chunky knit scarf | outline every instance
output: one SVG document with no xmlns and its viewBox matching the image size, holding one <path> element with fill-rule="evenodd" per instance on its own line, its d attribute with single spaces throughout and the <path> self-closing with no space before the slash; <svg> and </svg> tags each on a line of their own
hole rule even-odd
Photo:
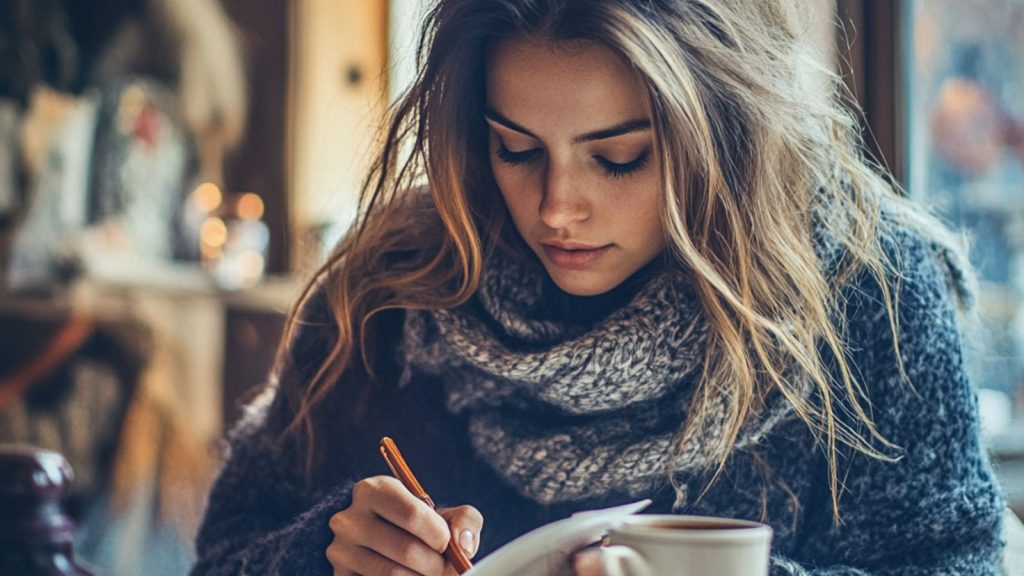
<svg viewBox="0 0 1024 576">
<path fill-rule="evenodd" d="M 416 371 L 442 378 L 450 411 L 467 415 L 474 449 L 501 477 L 527 497 L 548 504 L 618 493 L 637 497 L 665 485 L 672 474 L 683 476 L 705 473 L 718 463 L 706 448 L 721 439 L 726 418 L 727 398 L 712 398 L 706 427 L 674 450 L 700 375 L 707 329 L 700 306 L 683 273 L 673 267 L 650 265 L 610 294 L 596 299 L 573 297 L 559 290 L 537 260 L 496 255 L 488 262 L 478 294 L 461 308 L 408 313 L 400 351 L 406 359 L 405 383 Z M 791 406 L 780 394 L 769 397 L 759 414 L 742 428 L 734 448 L 741 450 L 754 444 L 780 421 L 792 415 Z M 686 482 L 676 485 L 676 508 L 686 503 Z"/>
</svg>

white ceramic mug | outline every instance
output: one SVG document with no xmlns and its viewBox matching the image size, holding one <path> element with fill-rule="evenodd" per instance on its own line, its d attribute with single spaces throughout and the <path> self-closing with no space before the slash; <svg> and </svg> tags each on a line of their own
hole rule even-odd
<svg viewBox="0 0 1024 576">
<path fill-rule="evenodd" d="M 755 522 L 723 518 L 677 515 L 634 515 L 627 518 L 609 531 L 609 545 L 603 554 L 605 571 L 608 576 L 664 576 L 668 575 L 689 576 L 768 576 L 772 530 L 769 526 Z"/>
</svg>

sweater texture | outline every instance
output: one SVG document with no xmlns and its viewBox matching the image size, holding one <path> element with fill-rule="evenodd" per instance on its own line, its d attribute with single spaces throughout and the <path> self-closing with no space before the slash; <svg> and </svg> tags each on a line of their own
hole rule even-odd
<svg viewBox="0 0 1024 576">
<path fill-rule="evenodd" d="M 771 576 L 996 575 L 1003 546 L 1001 519 L 1005 504 L 980 442 L 975 393 L 965 371 L 953 289 L 959 276 L 937 246 L 902 228 L 887 236 L 883 246 L 899 261 L 901 279 L 896 285 L 900 351 L 907 380 L 901 376 L 880 286 L 864 271 L 843 288 L 847 360 L 871 401 L 870 411 L 879 433 L 899 448 L 896 462 L 877 460 L 847 449 L 840 452 L 841 522 L 835 525 L 824 452 L 814 433 L 798 418 L 783 418 L 743 450 L 734 451 L 720 477 L 704 491 L 706 478 L 696 472 L 689 477 L 697 495 L 679 506 L 670 483 L 652 483 L 645 496 L 654 501 L 645 513 L 680 513 L 749 519 L 768 523 L 773 529 Z M 530 530 L 583 509 L 608 507 L 633 500 L 637 494 L 614 489 L 563 499 L 539 499 L 504 475 L 474 449 L 469 418 L 449 406 L 444 372 L 408 371 L 400 360 L 382 374 L 369 396 L 358 378 L 342 378 L 325 404 L 338 428 L 329 439 L 332 457 L 320 466 L 315 481 L 304 480 L 303 462 L 294 447 L 278 439 L 295 412 L 282 383 L 289 379 L 310 380 L 329 349 L 335 333 L 323 295 L 304 306 L 302 328 L 291 344 L 291 363 L 271 380 L 227 437 L 225 464 L 211 492 L 197 542 L 198 559 L 192 574 L 332 574 L 324 552 L 334 537 L 328 525 L 330 517 L 350 504 L 352 487 L 359 479 L 388 472 L 376 449 L 381 436 L 393 437 L 438 505 L 473 504 L 485 517 L 478 558 Z M 564 296 L 564 306 L 588 314 L 601 305 L 616 309 L 634 296 L 615 292 L 600 302 Z M 406 322 L 403 312 L 389 312 L 380 338 L 395 350 Z M 856 429 L 843 389 L 833 390 L 840 417 Z M 557 425 L 566 415 L 537 411 L 535 426 Z M 829 368 L 835 371 L 835 359 L 825 355 Z"/>
</svg>

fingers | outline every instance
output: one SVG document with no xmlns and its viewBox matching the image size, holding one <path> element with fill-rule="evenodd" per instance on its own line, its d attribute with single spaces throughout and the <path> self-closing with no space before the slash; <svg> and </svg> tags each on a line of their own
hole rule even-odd
<svg viewBox="0 0 1024 576">
<path fill-rule="evenodd" d="M 473 557 L 478 549 L 484 520 L 482 514 L 472 506 L 465 505 L 451 508 L 440 508 L 436 511 L 445 519 L 450 527 L 452 537 L 469 558 Z"/>
<path fill-rule="evenodd" d="M 472 505 L 436 510 L 414 497 L 397 479 L 383 476 L 364 479 L 355 485 L 351 506 L 331 517 L 330 526 L 336 537 L 326 552 L 336 574 L 364 574 L 387 573 L 455 576 L 455 569 L 442 555 L 452 537 L 468 558 L 474 556 L 479 546 L 484 517 Z"/>
<path fill-rule="evenodd" d="M 604 570 L 602 552 L 601 548 L 586 548 L 575 555 L 573 562 L 573 566 L 576 576 L 604 576 Z"/>
<path fill-rule="evenodd" d="M 369 549 L 359 547 L 343 558 L 338 553 L 332 554 L 333 547 L 328 549 L 328 559 L 335 568 L 334 574 L 347 576 L 358 574 L 386 574 L 398 576 L 421 576 L 420 572 L 411 570 Z M 337 569 L 341 565 L 345 565 L 345 569 Z"/>
<path fill-rule="evenodd" d="M 444 552 L 450 537 L 449 529 L 445 520 L 426 504 L 413 496 L 397 479 L 384 476 L 378 476 L 365 479 L 356 484 L 353 494 L 353 502 L 399 528 L 417 537 L 431 549 L 439 553 Z"/>
<path fill-rule="evenodd" d="M 388 522 L 377 517 L 356 519 L 343 515 L 337 515 L 332 520 L 331 526 L 335 533 L 347 535 L 342 546 L 354 550 L 371 552 L 418 574 L 437 575 L 443 571 L 445 560 L 441 554 L 431 549 L 418 538 Z M 350 552 L 350 561 L 366 555 Z"/>
<path fill-rule="evenodd" d="M 325 553 L 336 574 L 415 574 L 429 576 L 442 576 L 447 568 L 445 559 L 442 554 L 451 538 L 448 523 L 429 506 L 414 497 L 394 478 L 379 476 L 362 480 L 355 486 L 351 506 L 331 516 L 330 527 L 335 537 Z"/>
</svg>

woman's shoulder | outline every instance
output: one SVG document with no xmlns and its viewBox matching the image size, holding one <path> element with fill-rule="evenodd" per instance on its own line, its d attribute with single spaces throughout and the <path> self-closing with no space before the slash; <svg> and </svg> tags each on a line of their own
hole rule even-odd
<svg viewBox="0 0 1024 576">
<path fill-rule="evenodd" d="M 443 231 L 443 222 L 435 204 L 430 189 L 424 186 L 411 189 L 372 209 L 366 215 L 368 227 L 383 227 L 393 234 L 406 238 L 424 240 L 427 236 L 434 237 Z"/>
<path fill-rule="evenodd" d="M 816 196 L 811 218 L 814 247 L 824 274 L 842 289 L 846 298 L 859 293 L 875 294 L 880 280 L 893 287 L 902 286 L 910 290 L 929 287 L 939 289 L 952 297 L 957 307 L 965 311 L 971 310 L 975 304 L 976 280 L 967 256 L 966 242 L 946 226 L 919 201 L 884 191 L 855 191 L 851 189 L 850 194 L 864 196 L 857 209 L 845 208 L 831 196 L 823 193 Z M 859 261 L 839 238 L 843 231 L 855 225 L 862 226 L 870 219 L 875 219 L 874 234 L 875 247 L 871 251 L 877 255 L 883 276 L 879 279 L 863 261 Z"/>
<path fill-rule="evenodd" d="M 367 277 L 414 271 L 426 267 L 446 245 L 446 230 L 429 191 L 425 188 L 417 188 L 406 192 L 390 200 L 370 207 L 356 222 L 335 248 L 334 259 L 337 267 L 347 267 L 346 273 L 350 280 L 359 276 Z"/>
<path fill-rule="evenodd" d="M 976 281 L 973 270 L 966 256 L 966 249 L 958 243 L 953 233 L 912 206 L 884 207 L 878 223 L 877 234 L 878 244 L 884 259 L 882 268 L 885 275 L 880 279 L 864 266 L 845 289 L 847 300 L 866 300 L 877 305 L 885 301 L 880 281 L 885 282 L 892 291 L 893 305 L 903 314 L 919 309 L 948 309 L 966 314 L 972 311 L 976 297 Z"/>
<path fill-rule="evenodd" d="M 294 367 L 303 373 L 315 369 L 337 343 L 340 334 L 337 316 L 343 298 L 340 292 L 341 282 L 348 282 L 350 287 L 368 279 L 385 291 L 389 282 L 380 277 L 398 275 L 420 268 L 433 257 L 441 245 L 442 225 L 427 191 L 418 190 L 382 209 L 366 214 L 361 231 L 354 228 L 339 241 L 330 258 L 308 282 L 307 288 L 296 304 L 293 313 L 293 330 L 287 335 L 289 355 Z M 387 333 L 392 331 L 403 311 L 390 308 L 384 312 L 375 313 Z M 359 248 L 353 248 L 353 235 L 361 233 L 365 235 Z"/>
<path fill-rule="evenodd" d="M 968 447 L 978 426 L 973 384 L 967 370 L 966 353 L 970 345 L 970 311 L 961 310 L 959 294 L 970 271 L 959 262 L 959 255 L 927 232 L 895 219 L 882 223 L 880 244 L 892 262 L 881 280 L 871 270 L 861 270 L 842 288 L 838 322 L 842 343 L 842 353 L 856 387 L 847 388 L 831 351 L 824 352 L 833 375 L 833 397 L 843 408 L 836 411 L 841 421 L 852 429 L 864 431 L 863 423 L 853 416 L 855 403 L 868 410 L 875 429 L 898 448 L 896 452 L 871 440 L 872 446 L 889 455 L 929 449 L 925 444 Z M 977 454 L 965 452 L 965 457 L 975 458 Z M 888 295 L 883 289 L 883 283 L 889 286 Z"/>
<path fill-rule="evenodd" d="M 942 237 L 898 218 L 885 216 L 879 226 L 879 242 L 889 262 L 881 279 L 869 270 L 862 270 L 843 288 L 841 301 L 844 313 L 845 346 L 861 380 L 868 383 L 873 403 L 885 398 L 894 405 L 917 402 L 921 397 L 961 398 L 966 403 L 969 395 L 963 350 L 973 311 L 973 273 L 958 248 L 949 244 Z M 911 387 L 903 385 L 909 380 Z"/>
</svg>

